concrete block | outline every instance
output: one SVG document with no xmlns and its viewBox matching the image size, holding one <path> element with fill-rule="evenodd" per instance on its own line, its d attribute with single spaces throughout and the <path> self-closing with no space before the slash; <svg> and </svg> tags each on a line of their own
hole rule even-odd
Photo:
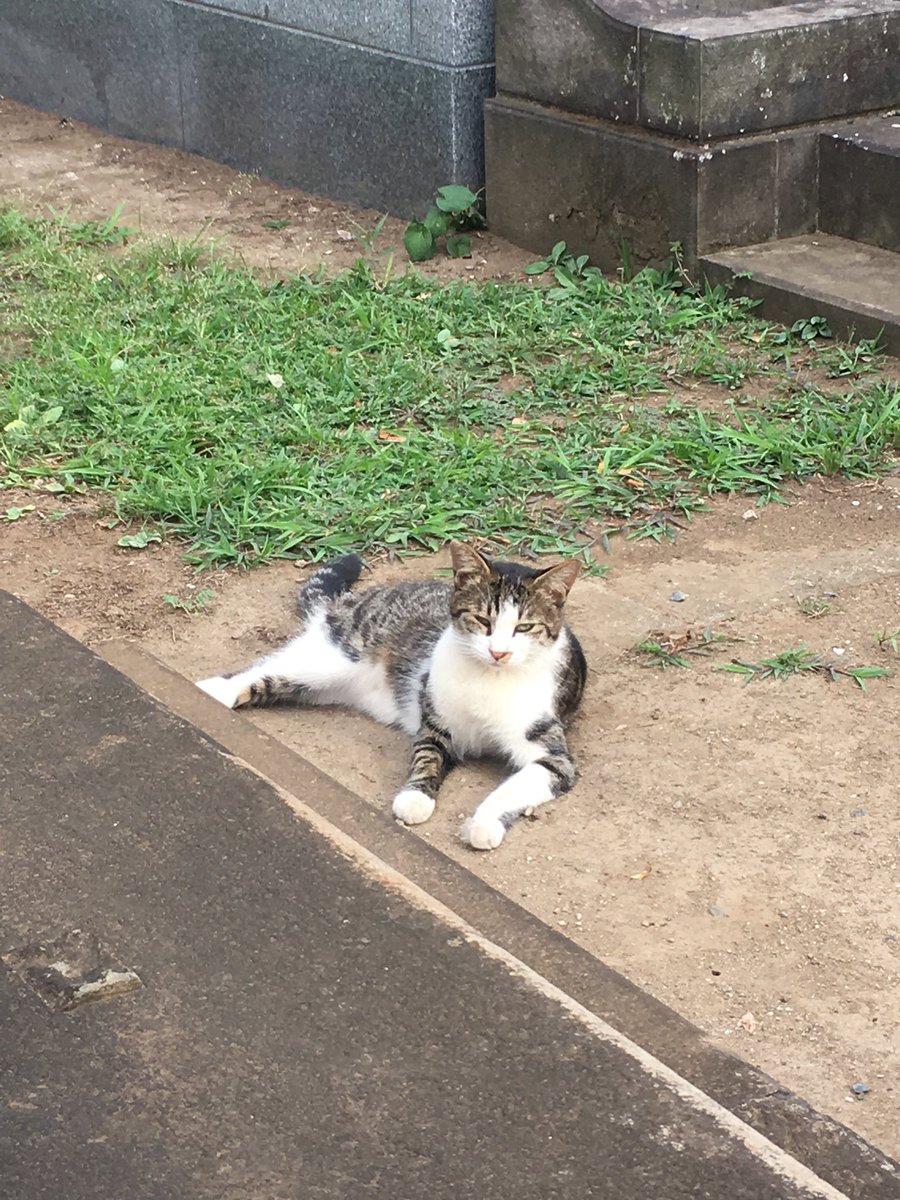
<svg viewBox="0 0 900 1200">
<path fill-rule="evenodd" d="M 789 238 L 812 232 L 817 228 L 817 208 L 819 169 L 819 139 L 815 132 L 780 133 L 776 138 L 775 237 Z"/>
<path fill-rule="evenodd" d="M 410 0 L 332 0 L 267 0 L 268 19 L 295 29 L 319 34 L 364 46 L 404 54 L 411 52 Z"/>
<path fill-rule="evenodd" d="M 450 181 L 481 187 L 483 171 L 482 103 L 493 87 L 491 68 L 454 69 L 422 63 L 311 36 L 303 32 L 181 3 L 177 5 L 186 147 L 203 155 L 325 195 L 408 215 L 427 204 L 438 187 Z"/>
<path fill-rule="evenodd" d="M 488 216 L 492 230 L 537 253 L 545 253 L 557 240 L 565 240 L 573 251 L 587 254 L 606 271 L 620 266 L 621 242 L 626 239 L 635 265 L 665 261 L 672 241 L 680 241 L 691 254 L 697 244 L 697 161 L 689 148 L 673 154 L 673 148 L 608 123 L 559 115 L 526 102 L 496 98 L 486 104 L 486 164 Z"/>
<path fill-rule="evenodd" d="M 763 301 L 756 313 L 787 324 L 814 316 L 824 316 L 838 336 L 878 338 L 889 354 L 900 355 L 900 254 L 822 233 L 810 237 L 797 237 L 754 246 L 735 248 L 701 259 L 700 270 L 712 284 L 724 283 L 737 293 Z"/>
<path fill-rule="evenodd" d="M 486 105 L 486 145 L 487 199 L 492 229 L 539 254 L 561 239 L 605 269 L 618 267 L 622 239 L 627 241 L 635 264 L 662 263 L 668 257 L 672 243 L 680 242 L 687 265 L 693 268 L 699 255 L 798 233 L 814 226 L 816 186 L 815 133 L 730 139 L 709 145 L 623 127 L 613 123 L 563 113 L 499 96 Z"/>
<path fill-rule="evenodd" d="M 638 27 L 614 19 L 597 5 L 579 0 L 496 0 L 496 51 L 498 92 L 576 113 L 632 123 L 637 119 L 638 103 Z"/>
<path fill-rule="evenodd" d="M 655 29 L 642 32 L 640 122 L 653 128 L 693 138 L 720 137 L 791 126 L 896 105 L 900 97 L 900 9 L 895 3 L 874 14 L 868 5 L 847 4 L 825 10 L 782 7 L 737 16 L 664 21 Z M 671 43 L 684 42 L 681 60 Z M 679 61 L 685 73 L 678 75 Z"/>
<path fill-rule="evenodd" d="M 494 60 L 494 25 L 495 21 L 494 0 L 409 0 L 411 7 L 411 51 L 414 56 L 442 64 L 462 66 L 492 64 Z"/>
<path fill-rule="evenodd" d="M 56 0 L 2 0 L 0 7 L 0 93 L 42 109 L 60 112 L 116 133 L 180 146 L 182 137 L 178 72 L 178 55 L 173 8 L 169 0 L 68 0 L 63 6 Z"/>
<path fill-rule="evenodd" d="M 845 237 L 872 244 L 894 252 L 900 252 L 900 126 L 895 116 L 861 121 L 845 129 L 819 137 L 820 170 L 819 200 L 821 229 Z"/>
</svg>

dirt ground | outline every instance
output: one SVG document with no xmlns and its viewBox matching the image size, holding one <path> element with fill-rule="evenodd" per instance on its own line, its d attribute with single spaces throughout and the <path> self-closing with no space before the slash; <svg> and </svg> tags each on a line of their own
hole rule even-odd
<svg viewBox="0 0 900 1200">
<path fill-rule="evenodd" d="M 846 662 L 900 665 L 900 657 L 873 642 L 875 631 L 900 628 L 900 476 L 873 483 L 822 482 L 794 490 L 788 504 L 750 510 L 745 498 L 718 502 L 672 545 L 613 540 L 609 575 L 579 582 L 569 605 L 592 667 L 588 694 L 571 739 L 581 776 L 572 795 L 515 828 L 494 855 L 476 855 L 457 844 L 454 831 L 496 776 L 491 767 L 469 766 L 451 776 L 435 819 L 418 833 L 693 1020 L 715 1040 L 746 1057 L 892 1154 L 900 1155 L 900 812 L 895 798 L 900 679 L 873 680 L 865 694 L 846 678 L 833 684 L 818 676 L 748 684 L 713 667 L 735 655 L 752 660 L 802 642 Z M 195 576 L 172 544 L 123 551 L 90 498 L 4 492 L 0 506 L 35 504 L 20 520 L 0 522 L 0 583 L 99 650 L 106 639 L 130 635 L 175 669 L 195 677 L 238 667 L 292 631 L 292 596 L 304 572 L 289 564 Z M 0 105 L 0 197 L 34 209 L 45 203 L 102 216 L 118 205 L 145 230 L 193 236 L 205 222 L 254 265 L 282 269 L 353 260 L 360 247 L 338 235 L 355 221 L 371 229 L 377 217 L 248 177 L 182 153 L 131 143 L 3 101 Z M 236 718 L 256 721 L 374 804 L 385 804 L 404 776 L 404 738 L 351 713 L 270 709 Z M 735 639 L 686 668 L 650 669 L 629 649 L 651 629 L 680 633 L 710 627 Z M 485 235 L 473 263 L 441 262 L 439 271 L 497 276 L 518 271 L 529 256 Z M 376 566 L 373 579 L 428 575 L 441 557 Z M 215 594 L 197 617 L 172 609 L 163 594 L 189 599 L 205 587 Z M 796 597 L 825 597 L 828 611 L 815 619 L 803 614 Z M 385 251 L 398 242 L 403 226 L 391 220 L 382 234 Z M 286 217 L 291 224 L 273 231 L 263 221 Z M 854 1099 L 853 1083 L 869 1084 L 869 1093 Z"/>
</svg>

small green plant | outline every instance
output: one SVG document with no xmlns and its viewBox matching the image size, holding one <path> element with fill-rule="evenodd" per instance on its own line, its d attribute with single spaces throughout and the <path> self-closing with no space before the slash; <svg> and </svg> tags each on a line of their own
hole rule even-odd
<svg viewBox="0 0 900 1200">
<path fill-rule="evenodd" d="M 895 629 L 891 630 L 886 628 L 875 633 L 874 640 L 879 649 L 885 651 L 889 648 L 895 655 L 900 651 L 900 629 Z"/>
<path fill-rule="evenodd" d="M 552 289 L 549 295 L 553 296 L 558 291 L 564 296 L 577 289 L 579 285 L 592 279 L 602 278 L 602 272 L 597 268 L 589 265 L 589 255 L 574 256 L 569 250 L 565 241 L 558 241 L 546 257 L 526 265 L 524 272 L 529 275 L 536 275 L 551 271 L 556 279 L 560 289 Z"/>
<path fill-rule="evenodd" d="M 830 601 L 823 597 L 818 597 L 810 595 L 804 596 L 795 596 L 795 598 L 798 608 L 803 615 L 811 619 L 815 619 L 823 616 L 830 610 Z"/>
<path fill-rule="evenodd" d="M 371 230 L 356 221 L 349 218 L 349 223 L 352 228 L 354 238 L 367 252 L 373 253 L 376 243 L 388 218 L 389 213 L 384 213 L 375 223 Z"/>
<path fill-rule="evenodd" d="M 0 519 L 11 522 L 19 520 L 23 516 L 35 510 L 35 504 L 20 506 L 10 506 L 0 515 Z"/>
<path fill-rule="evenodd" d="M 182 612 L 189 616 L 199 615 L 214 596 L 214 591 L 210 589 L 203 589 L 196 596 L 183 599 L 172 593 L 163 594 L 162 600 L 174 610 Z"/>
<path fill-rule="evenodd" d="M 651 637 L 636 644 L 633 649 L 636 654 L 644 656 L 646 660 L 644 665 L 664 669 L 672 666 L 685 667 L 689 665 L 687 660 L 681 655 L 668 650 L 657 640 Z"/>
<path fill-rule="evenodd" d="M 754 662 L 737 659 L 725 664 L 721 664 L 717 669 L 743 675 L 746 684 L 757 678 L 783 680 L 793 675 L 806 673 L 821 674 L 832 682 L 843 676 L 852 679 L 862 690 L 866 690 L 865 680 L 888 677 L 893 673 L 890 669 L 875 665 L 846 665 L 835 659 L 826 659 L 808 650 L 807 646 L 801 645 L 783 651 L 776 655 Z"/>
<path fill-rule="evenodd" d="M 645 665 L 665 669 L 670 666 L 689 667 L 689 662 L 685 655 L 708 657 L 712 652 L 713 647 L 727 641 L 737 640 L 727 634 L 717 633 L 708 628 L 696 635 L 691 629 L 680 635 L 657 632 L 651 632 L 646 639 L 633 646 L 633 653 L 646 657 Z"/>
<path fill-rule="evenodd" d="M 815 316 L 797 320 L 787 329 L 776 332 L 771 339 L 772 344 L 778 346 L 785 346 L 797 343 L 808 345 L 820 338 L 833 338 L 833 333 L 825 318 L 821 316 Z"/>
<path fill-rule="evenodd" d="M 856 377 L 872 372 L 876 366 L 876 359 L 879 352 L 879 338 L 863 339 L 853 345 L 836 344 L 823 349 L 815 363 L 824 367 L 829 378 Z"/>
<path fill-rule="evenodd" d="M 439 189 L 434 203 L 422 221 L 414 220 L 409 224 L 404 235 L 404 245 L 411 262 L 421 262 L 432 258 L 436 252 L 440 239 L 444 237 L 447 254 L 453 257 L 467 257 L 471 251 L 471 239 L 466 232 L 484 226 L 484 220 L 479 207 L 479 195 L 463 185 L 448 185 Z"/>
<path fill-rule="evenodd" d="M 35 404 L 27 403 L 21 406 L 13 419 L 4 424 L 0 432 L 11 440 L 21 441 L 56 423 L 63 414 L 63 408 L 60 404 L 52 406 L 41 411 Z"/>
<path fill-rule="evenodd" d="M 68 241 L 86 247 L 96 247 L 123 244 L 137 231 L 119 223 L 124 205 L 119 204 L 110 216 L 103 221 L 87 220 L 80 222 L 71 222 L 69 215 L 69 208 L 59 211 L 48 205 L 49 212 Z"/>
<path fill-rule="evenodd" d="M 157 543 L 162 541 L 161 533 L 146 529 L 142 529 L 133 534 L 123 534 L 117 541 L 118 547 L 133 549 L 143 549 L 152 543 Z"/>
</svg>

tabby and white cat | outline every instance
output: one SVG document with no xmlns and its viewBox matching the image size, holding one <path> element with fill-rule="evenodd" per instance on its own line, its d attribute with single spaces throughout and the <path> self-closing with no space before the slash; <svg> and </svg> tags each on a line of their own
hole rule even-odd
<svg viewBox="0 0 900 1200">
<path fill-rule="evenodd" d="M 507 828 L 523 813 L 570 790 L 576 774 L 563 729 L 581 701 L 587 668 L 580 643 L 563 621 L 564 604 L 581 566 L 572 560 L 541 570 L 511 562 L 491 561 L 462 543 L 452 543 L 453 582 L 404 583 L 351 590 L 364 565 L 359 557 L 349 554 L 313 572 L 297 597 L 303 630 L 283 647 L 242 672 L 200 681 L 197 686 L 230 708 L 289 700 L 309 704 L 345 704 L 414 736 L 408 780 L 393 801 L 393 815 L 410 826 L 426 821 L 434 811 L 438 789 L 450 769 L 465 758 L 499 754 L 516 770 L 488 795 L 461 829 L 461 838 L 476 850 L 499 847 Z"/>
</svg>

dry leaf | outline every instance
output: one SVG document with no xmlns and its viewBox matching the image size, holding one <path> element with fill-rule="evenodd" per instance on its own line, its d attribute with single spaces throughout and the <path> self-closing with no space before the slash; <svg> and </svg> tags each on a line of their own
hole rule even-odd
<svg viewBox="0 0 900 1200">
<path fill-rule="evenodd" d="M 352 241 L 354 235 L 350 231 L 343 229 L 337 229 L 336 234 L 339 239 L 343 241 Z"/>
<path fill-rule="evenodd" d="M 283 387 L 284 381 L 283 377 L 279 374 L 275 373 L 269 373 L 265 375 L 267 380 L 271 385 L 271 386 L 277 390 Z"/>
<path fill-rule="evenodd" d="M 756 1031 L 757 1025 L 756 1019 L 752 1012 L 748 1011 L 738 1020 L 738 1025 L 751 1035 Z"/>
<path fill-rule="evenodd" d="M 647 867 L 647 868 L 629 877 L 633 880 L 642 880 L 648 877 L 652 872 L 652 867 Z"/>
<path fill-rule="evenodd" d="M 385 430 L 380 430 L 377 436 L 378 440 L 390 443 L 402 443 L 406 440 L 404 436 Z"/>
</svg>

